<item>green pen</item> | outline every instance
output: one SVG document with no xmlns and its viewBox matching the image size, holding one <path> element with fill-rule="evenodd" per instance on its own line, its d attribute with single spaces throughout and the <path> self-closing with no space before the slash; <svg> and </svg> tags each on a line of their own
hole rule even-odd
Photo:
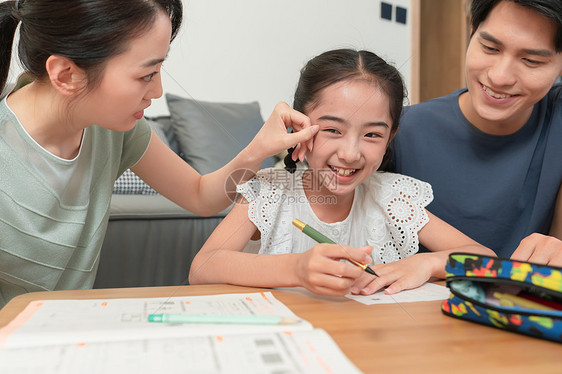
<svg viewBox="0 0 562 374">
<path fill-rule="evenodd" d="M 191 324 L 237 324 L 260 325 L 275 325 L 294 324 L 299 322 L 298 320 L 285 317 L 261 315 L 198 315 L 176 314 L 151 314 L 147 317 L 149 322 L 154 322 L 178 324 L 190 323 Z"/>
<path fill-rule="evenodd" d="M 336 244 L 334 241 L 327 237 L 310 226 L 297 219 L 293 219 L 293 224 L 298 228 L 305 234 L 311 238 L 319 243 L 323 243 Z M 348 261 L 361 268 L 368 273 L 378 277 L 378 276 L 368 265 L 362 264 L 352 259 L 345 259 Z"/>
</svg>

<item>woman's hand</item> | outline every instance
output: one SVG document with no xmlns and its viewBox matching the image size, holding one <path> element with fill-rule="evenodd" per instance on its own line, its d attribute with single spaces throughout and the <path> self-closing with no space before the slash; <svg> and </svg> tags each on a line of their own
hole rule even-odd
<svg viewBox="0 0 562 374">
<path fill-rule="evenodd" d="M 299 146 L 298 155 L 299 159 L 303 161 L 306 154 L 307 150 L 312 150 L 313 142 L 313 137 L 318 131 L 318 126 L 311 126 L 310 119 L 305 115 L 291 108 L 285 102 L 280 102 L 276 106 L 272 114 L 262 127 L 258 133 L 246 148 L 246 151 L 258 159 L 262 160 L 302 143 L 307 147 Z M 287 133 L 287 128 L 293 128 L 293 133 Z"/>
<path fill-rule="evenodd" d="M 430 279 L 434 273 L 435 267 L 441 266 L 445 266 L 440 256 L 437 256 L 433 253 L 420 253 L 398 261 L 386 264 L 382 264 L 371 266 L 378 276 L 376 277 L 365 272 L 362 277 L 355 282 L 351 289 L 352 294 L 370 295 L 386 287 L 385 293 L 391 295 L 406 289 L 410 289 L 418 287 L 422 285 Z"/>
<path fill-rule="evenodd" d="M 362 263 L 368 263 L 372 260 L 367 253 L 371 253 L 372 247 L 356 248 L 338 244 L 318 244 L 309 250 L 301 254 L 296 262 L 295 271 L 299 284 L 314 293 L 329 296 L 342 296 L 350 292 L 351 287 L 362 274 L 364 270 L 354 265 L 339 261 L 342 259 L 347 259 L 351 258 Z"/>
</svg>

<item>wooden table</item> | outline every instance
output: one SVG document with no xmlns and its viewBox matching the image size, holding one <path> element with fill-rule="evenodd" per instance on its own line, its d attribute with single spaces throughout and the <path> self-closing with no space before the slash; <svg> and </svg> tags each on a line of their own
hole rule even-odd
<svg viewBox="0 0 562 374">
<path fill-rule="evenodd" d="M 321 297 L 299 288 L 269 290 L 298 316 L 309 321 L 314 327 L 326 330 L 355 365 L 365 373 L 518 373 L 562 373 L 562 345 L 455 319 L 442 314 L 439 301 L 365 306 L 358 302 L 345 298 Z M 20 312 L 30 301 L 49 299 L 84 299 L 144 297 L 193 296 L 197 295 L 258 292 L 264 289 L 224 285 L 159 287 L 40 292 L 22 295 L 11 300 L 0 312 L 0 327 L 4 326 Z"/>
</svg>

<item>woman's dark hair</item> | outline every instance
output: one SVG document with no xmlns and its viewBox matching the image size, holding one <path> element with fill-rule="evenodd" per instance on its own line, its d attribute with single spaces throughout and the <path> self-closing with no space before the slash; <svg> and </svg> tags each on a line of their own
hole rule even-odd
<svg viewBox="0 0 562 374">
<path fill-rule="evenodd" d="M 8 75 L 13 42 L 17 26 L 21 21 L 18 54 L 24 69 L 37 79 L 43 79 L 46 75 L 46 60 L 52 55 L 67 57 L 87 73 L 89 88 L 95 87 L 99 81 L 107 60 L 125 51 L 130 40 L 143 34 L 153 25 L 159 11 L 163 10 L 169 15 L 172 25 L 172 41 L 176 36 L 182 21 L 183 10 L 181 0 L 13 0 L 0 3 L 0 92 L 4 89 Z"/>
<path fill-rule="evenodd" d="M 556 52 L 562 52 L 562 0 L 472 0 L 471 9 L 471 18 L 472 36 L 476 31 L 481 23 L 485 21 L 485 20 L 496 5 L 503 1 L 510 1 L 518 5 L 528 8 L 537 12 L 554 22 L 557 28 L 554 41 Z"/>
<path fill-rule="evenodd" d="M 402 78 L 397 69 L 375 54 L 364 50 L 357 51 L 349 49 L 340 49 L 325 52 L 311 59 L 301 71 L 294 98 L 293 108 L 304 113 L 312 109 L 318 102 L 320 93 L 323 89 L 336 83 L 350 79 L 367 79 L 373 81 L 389 99 L 390 115 L 392 121 L 391 136 L 397 131 L 406 93 Z M 289 153 L 284 160 L 286 171 L 295 172 L 296 164 L 292 159 L 293 149 L 289 149 Z M 390 170 L 391 151 L 389 147 L 378 170 Z"/>
</svg>

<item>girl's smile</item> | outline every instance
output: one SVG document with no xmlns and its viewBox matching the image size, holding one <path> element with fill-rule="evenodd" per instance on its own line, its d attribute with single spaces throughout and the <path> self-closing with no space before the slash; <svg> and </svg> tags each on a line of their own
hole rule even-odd
<svg viewBox="0 0 562 374">
<path fill-rule="evenodd" d="M 354 175 L 357 171 L 359 169 L 354 169 L 342 168 L 333 166 L 329 166 L 332 171 L 339 177 L 348 177 Z"/>
</svg>

